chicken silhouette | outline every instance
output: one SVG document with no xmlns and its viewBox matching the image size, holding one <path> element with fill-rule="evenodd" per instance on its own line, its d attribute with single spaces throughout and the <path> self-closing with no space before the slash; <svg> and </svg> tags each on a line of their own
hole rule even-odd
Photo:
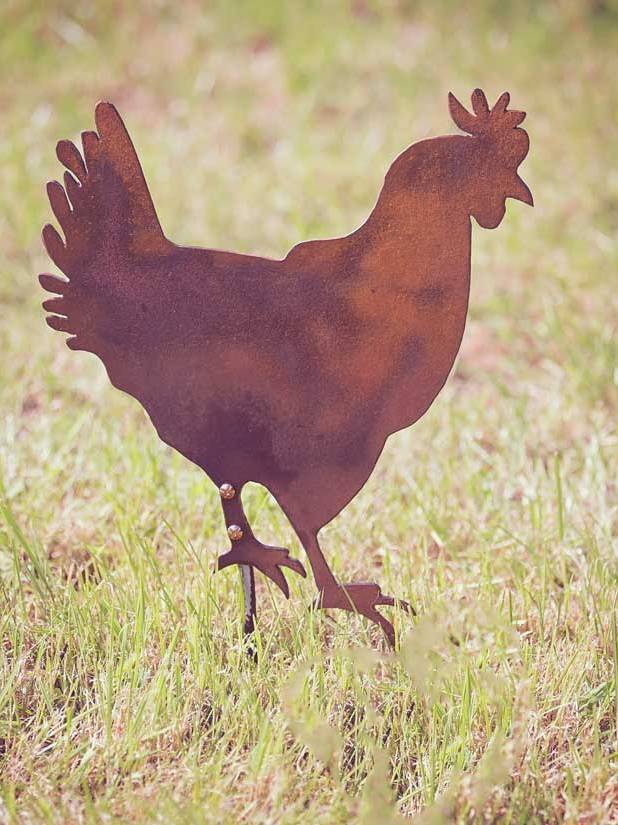
<svg viewBox="0 0 618 825">
<path fill-rule="evenodd" d="M 526 113 L 508 110 L 509 94 L 503 93 L 490 111 L 484 92 L 476 89 L 469 112 L 449 93 L 450 114 L 464 133 L 423 140 L 407 148 L 390 166 L 375 207 L 364 224 L 345 237 L 299 243 L 281 260 L 216 250 L 177 246 L 163 235 L 133 144 L 114 105 L 102 101 L 95 109 L 96 130 L 82 133 L 82 153 L 67 139 L 57 143 L 57 157 L 67 170 L 63 183 L 48 183 L 49 200 L 65 239 L 50 224 L 43 228 L 44 247 L 68 280 L 47 273 L 39 276 L 43 288 L 57 296 L 43 303 L 51 328 L 70 334 L 68 348 L 92 352 L 101 359 L 113 385 L 136 398 L 148 413 L 161 439 L 204 470 L 218 487 L 231 548 L 218 559 L 218 569 L 240 564 L 245 588 L 245 631 L 253 630 L 255 600 L 254 567 L 290 595 L 282 567 L 306 576 L 303 566 L 284 548 L 263 545 L 255 536 L 243 512 L 241 493 L 246 482 L 258 482 L 270 490 L 293 526 L 307 554 L 318 591 L 318 607 L 355 611 L 380 625 L 392 646 L 395 630 L 377 607 L 402 604 L 372 583 L 339 584 L 328 566 L 318 541 L 318 532 L 358 493 L 370 475 L 389 435 L 412 424 L 425 413 L 448 378 L 462 339 L 468 306 L 471 248 L 471 216 L 484 228 L 496 228 L 503 218 L 507 196 L 532 205 L 532 195 L 516 171 L 530 148 L 527 133 L 519 127 Z"/>
</svg>

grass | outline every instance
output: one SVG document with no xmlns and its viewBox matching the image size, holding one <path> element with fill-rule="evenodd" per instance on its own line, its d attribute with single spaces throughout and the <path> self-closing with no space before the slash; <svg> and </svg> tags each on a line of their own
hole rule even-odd
<svg viewBox="0 0 618 825">
<path fill-rule="evenodd" d="M 427 4 L 427 10 L 405 2 L 208 4 L 106 2 L 7 3 L 1 13 L 0 352 L 0 820 L 9 823 L 113 822 L 238 823 L 540 822 L 618 823 L 618 707 L 617 416 L 618 112 L 618 10 L 613 2 Z M 175 241 L 280 255 L 301 238 L 344 234 L 368 213 L 390 160 L 410 141 L 450 130 L 445 93 L 465 96 L 478 84 L 493 98 L 508 87 L 516 106 L 526 109 L 532 151 L 521 172 L 535 195 L 534 211 L 514 202 L 497 232 L 475 230 L 470 321 L 456 371 L 429 413 L 414 428 L 391 439 L 366 489 L 324 533 L 324 548 L 339 577 L 377 579 L 385 589 L 415 603 L 418 619 L 396 618 L 402 646 L 396 657 L 385 654 L 379 634 L 353 617 L 311 613 L 312 585 L 292 578 L 290 603 L 259 581 L 258 664 L 241 653 L 239 576 L 212 573 L 214 558 L 226 545 L 216 492 L 202 473 L 160 443 L 137 403 L 112 389 L 94 357 L 69 352 L 44 325 L 35 273 L 48 268 L 38 234 L 49 213 L 42 185 L 59 174 L 53 143 L 91 126 L 94 102 L 103 96 L 117 102 L 135 139 L 164 227 Z M 249 504 L 259 534 L 301 553 L 286 521 L 262 489 L 252 489 Z"/>
</svg>

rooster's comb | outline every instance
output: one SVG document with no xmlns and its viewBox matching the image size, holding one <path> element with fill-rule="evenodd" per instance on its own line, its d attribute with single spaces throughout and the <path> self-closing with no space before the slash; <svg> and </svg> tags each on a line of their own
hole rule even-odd
<svg viewBox="0 0 618 825">
<path fill-rule="evenodd" d="M 472 92 L 471 99 L 473 113 L 468 111 L 450 91 L 449 94 L 449 111 L 454 122 L 461 130 L 471 135 L 478 136 L 502 133 L 516 127 L 524 120 L 526 113 L 521 111 L 506 111 L 511 96 L 505 91 L 498 99 L 490 111 L 484 92 L 477 88 Z"/>
</svg>

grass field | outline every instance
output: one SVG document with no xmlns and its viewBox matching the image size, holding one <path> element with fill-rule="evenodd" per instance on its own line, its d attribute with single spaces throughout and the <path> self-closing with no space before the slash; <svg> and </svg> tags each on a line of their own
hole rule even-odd
<svg viewBox="0 0 618 825">
<path fill-rule="evenodd" d="M 610 1 L 430 3 L 425 10 L 403 0 L 294 3 L 9 2 L 0 11 L 0 651 L 0 821 L 10 823 L 398 823 L 407 822 L 618 823 L 618 342 L 618 6 Z M 428 414 L 412 430 L 393 436 L 364 492 L 322 534 L 325 553 L 342 580 L 371 579 L 417 606 L 418 618 L 396 617 L 401 651 L 389 656 L 379 633 L 354 617 L 311 613 L 313 585 L 290 575 L 290 602 L 259 580 L 258 664 L 243 656 L 240 632 L 241 585 L 235 571 L 212 575 L 214 559 L 227 545 L 215 490 L 203 474 L 160 442 L 137 403 L 113 389 L 95 357 L 70 352 L 44 324 L 36 273 L 49 268 L 39 230 L 50 217 L 43 184 L 60 174 L 54 143 L 91 126 L 96 99 L 111 98 L 122 111 L 140 153 L 164 229 L 175 241 L 280 256 L 301 239 L 347 233 L 369 212 L 391 158 L 413 140 L 450 131 L 446 95 L 451 89 L 463 100 L 479 84 L 492 100 L 508 88 L 515 107 L 526 109 L 532 151 L 521 170 L 535 197 L 534 210 L 510 200 L 506 218 L 495 233 L 475 228 L 470 320 L 456 371 Z M 249 503 L 258 534 L 303 555 L 284 518 L 262 488 L 254 488 Z"/>
</svg>

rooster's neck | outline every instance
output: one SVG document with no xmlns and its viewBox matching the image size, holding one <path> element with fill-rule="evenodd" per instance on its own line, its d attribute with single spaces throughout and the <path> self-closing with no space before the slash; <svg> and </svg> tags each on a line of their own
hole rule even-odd
<svg viewBox="0 0 618 825">
<path fill-rule="evenodd" d="M 379 270 L 386 281 L 396 277 L 398 282 L 415 282 L 429 278 L 441 281 L 468 277 L 470 264 L 471 222 L 468 214 L 455 199 L 450 199 L 439 191 L 424 191 L 389 187 L 388 178 L 375 206 L 366 222 L 358 231 L 355 242 L 365 249 L 361 269 Z"/>
</svg>

